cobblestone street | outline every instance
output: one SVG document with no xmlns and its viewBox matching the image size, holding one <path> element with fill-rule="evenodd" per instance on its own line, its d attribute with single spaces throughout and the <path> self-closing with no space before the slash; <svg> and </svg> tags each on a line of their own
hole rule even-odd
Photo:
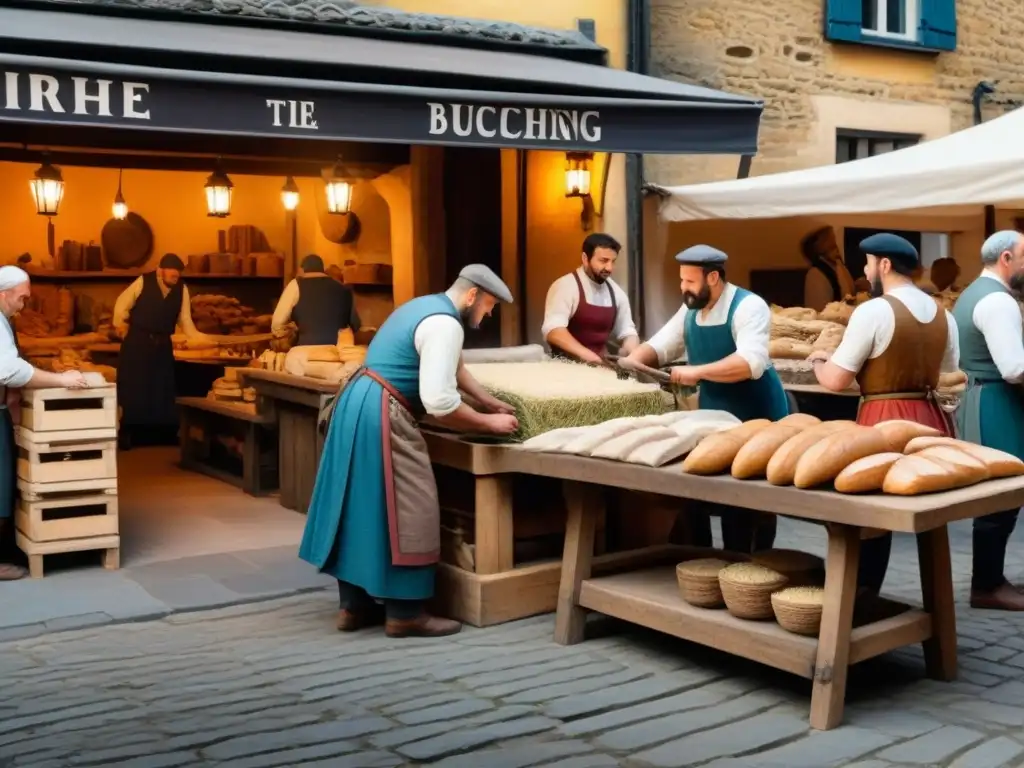
<svg viewBox="0 0 1024 768">
<path fill-rule="evenodd" d="M 607 766 L 713 766 L 717 768 L 795 768 L 921 766 L 988 768 L 1024 765 L 1024 617 L 970 611 L 960 602 L 961 679 L 949 685 L 925 680 L 919 648 L 909 649 L 860 666 L 852 673 L 845 725 L 828 733 L 808 730 L 809 684 L 796 678 L 673 639 L 603 621 L 595 622 L 588 643 L 566 648 L 552 643 L 553 617 L 547 616 L 436 640 L 386 640 L 378 629 L 344 637 L 333 630 L 335 604 L 331 592 L 319 592 L 272 602 L 15 640 L 0 645 L 0 662 L 6 693 L 0 712 L 0 766 L 162 768 L 184 766 L 380 768 L 427 764 L 452 768 L 603 768 Z M 913 539 L 898 538 L 887 592 L 911 596 L 917 591 Z M 779 541 L 819 552 L 824 541 L 820 529 L 784 522 Z M 970 527 L 960 525 L 953 532 L 958 601 L 964 600 Z M 1020 576 L 1020 560 L 1012 559 L 1009 575 Z"/>
</svg>

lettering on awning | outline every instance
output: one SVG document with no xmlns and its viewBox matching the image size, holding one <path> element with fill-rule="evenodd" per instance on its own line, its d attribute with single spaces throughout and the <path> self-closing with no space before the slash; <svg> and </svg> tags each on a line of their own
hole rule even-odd
<svg viewBox="0 0 1024 768">
<path fill-rule="evenodd" d="M 118 118 L 129 120 L 151 120 L 150 110 L 146 102 L 151 87 L 147 83 L 75 76 L 60 78 L 49 74 L 6 71 L 3 78 L 2 106 L 4 110 L 83 116 Z"/>
<path fill-rule="evenodd" d="M 452 136 L 462 138 L 470 138 L 519 140 L 547 142 L 586 143 L 598 143 L 601 139 L 600 111 L 592 110 L 476 105 L 453 103 L 428 102 L 429 114 L 429 133 L 433 136 Z"/>
</svg>

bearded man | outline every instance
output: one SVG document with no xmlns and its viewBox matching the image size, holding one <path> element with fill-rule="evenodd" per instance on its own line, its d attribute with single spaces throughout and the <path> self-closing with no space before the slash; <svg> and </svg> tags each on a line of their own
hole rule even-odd
<svg viewBox="0 0 1024 768">
<path fill-rule="evenodd" d="M 769 357 L 771 315 L 769 307 L 761 297 L 727 282 L 725 266 L 728 257 L 724 252 L 707 245 L 696 245 L 677 254 L 683 305 L 662 329 L 628 356 L 626 366 L 631 361 L 651 367 L 663 366 L 686 355 L 687 364 L 671 368 L 671 382 L 685 386 L 699 386 L 699 408 L 727 411 L 743 421 L 762 418 L 777 420 L 789 414 L 787 395 Z M 749 510 L 730 508 L 722 515 L 723 543 L 726 549 L 744 553 L 771 547 L 774 539 L 774 516 L 769 517 L 767 526 L 759 526 L 760 516 Z"/>
<path fill-rule="evenodd" d="M 339 631 L 353 631 L 375 622 L 375 601 L 384 602 L 385 633 L 390 637 L 435 637 L 457 633 L 460 623 L 427 614 L 423 604 L 433 596 L 435 568 L 440 556 L 440 513 L 437 488 L 425 441 L 418 428 L 417 419 L 427 414 L 446 427 L 457 431 L 508 435 L 519 427 L 512 407 L 488 394 L 461 363 L 465 326 L 476 329 L 499 301 L 513 301 L 506 284 L 486 266 L 477 264 L 464 267 L 455 283 L 444 293 L 418 297 L 398 307 L 381 326 L 369 346 L 363 367 L 348 381 L 331 414 L 299 556 L 338 580 L 340 600 Z M 462 401 L 460 389 L 489 412 L 478 412 Z"/>
</svg>

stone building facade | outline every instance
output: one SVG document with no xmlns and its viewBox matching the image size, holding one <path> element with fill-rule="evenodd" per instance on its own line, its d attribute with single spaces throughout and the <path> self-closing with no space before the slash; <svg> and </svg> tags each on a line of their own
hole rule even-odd
<svg viewBox="0 0 1024 768">
<path fill-rule="evenodd" d="M 1024 102 L 1024 3 L 1009 0 L 901 0 L 911 22 L 943 5 L 957 36 L 931 48 L 897 39 L 849 41 L 836 38 L 851 37 L 835 29 L 831 17 L 852 1 L 855 15 L 860 13 L 861 0 L 652 0 L 652 74 L 764 98 L 766 103 L 757 158 L 752 161 L 752 175 L 778 172 L 834 162 L 837 136 L 887 134 L 928 140 L 973 124 L 972 92 L 981 81 L 993 84 L 996 90 L 983 99 L 983 118 L 988 119 Z M 647 180 L 668 186 L 736 177 L 736 158 L 648 157 L 645 170 Z"/>
</svg>

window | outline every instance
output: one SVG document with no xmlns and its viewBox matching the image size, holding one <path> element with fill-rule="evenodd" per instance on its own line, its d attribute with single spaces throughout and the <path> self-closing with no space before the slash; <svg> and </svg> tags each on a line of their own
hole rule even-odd
<svg viewBox="0 0 1024 768">
<path fill-rule="evenodd" d="M 836 163 L 862 159 L 913 146 L 919 143 L 921 137 L 917 135 L 879 132 L 869 132 L 839 129 L 836 133 Z"/>
<path fill-rule="evenodd" d="M 934 52 L 955 50 L 957 29 L 956 0 L 822 0 L 825 6 L 824 21 L 824 37 L 831 41 L 920 50 Z"/>
</svg>

